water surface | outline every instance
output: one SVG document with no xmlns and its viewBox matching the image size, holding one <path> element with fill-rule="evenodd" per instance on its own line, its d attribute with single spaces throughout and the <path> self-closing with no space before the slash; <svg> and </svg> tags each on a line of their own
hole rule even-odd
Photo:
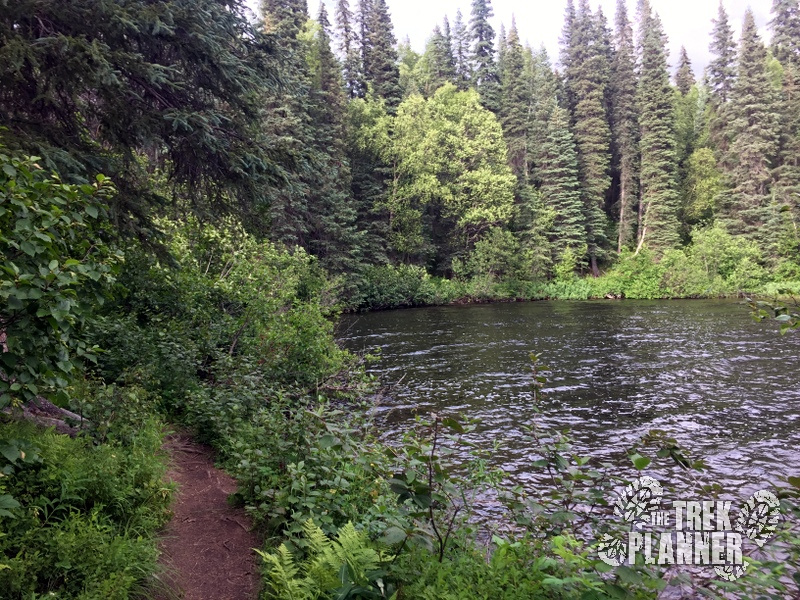
<svg viewBox="0 0 800 600">
<path fill-rule="evenodd" d="M 495 439 L 502 443 L 493 460 L 515 479 L 525 481 L 531 473 L 532 450 L 520 427 L 534 419 L 529 352 L 538 352 L 551 370 L 543 407 L 546 424 L 568 430 L 580 451 L 613 461 L 624 459 L 624 451 L 650 429 L 663 429 L 706 460 L 726 489 L 739 495 L 752 492 L 780 475 L 800 475 L 800 334 L 781 336 L 772 324 L 754 322 L 746 305 L 731 301 L 630 301 L 545 302 L 426 308 L 344 316 L 338 331 L 344 346 L 356 351 L 381 349 L 383 359 L 371 369 L 395 387 L 379 408 L 379 419 L 388 439 L 396 438 L 418 415 L 435 411 L 442 414 L 464 413 L 482 419 L 477 441 L 489 448 Z"/>
</svg>

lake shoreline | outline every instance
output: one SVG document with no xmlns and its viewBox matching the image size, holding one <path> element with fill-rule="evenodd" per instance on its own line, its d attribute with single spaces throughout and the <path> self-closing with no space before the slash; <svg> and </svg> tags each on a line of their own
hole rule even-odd
<svg viewBox="0 0 800 600">
<path fill-rule="evenodd" d="M 716 300 L 776 300 L 784 300 L 792 296 L 782 295 L 776 296 L 763 293 L 736 292 L 738 293 L 701 296 L 670 296 L 647 298 L 631 298 L 623 296 L 609 296 L 569 297 L 550 296 L 532 297 L 491 297 L 485 298 L 470 296 L 465 296 L 445 302 L 420 303 L 362 308 L 345 308 L 341 314 L 351 315 L 398 310 L 443 307 L 516 304 L 559 301 L 557 302 L 640 301 L 644 300 L 655 301 L 693 301 Z"/>
</svg>

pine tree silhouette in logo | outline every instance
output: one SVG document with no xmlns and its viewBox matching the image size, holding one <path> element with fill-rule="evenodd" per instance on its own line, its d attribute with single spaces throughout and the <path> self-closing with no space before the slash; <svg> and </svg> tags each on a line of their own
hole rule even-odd
<svg viewBox="0 0 800 600">
<path fill-rule="evenodd" d="M 780 518 L 780 502 L 774 494 L 765 490 L 761 490 L 752 495 L 741 510 L 734 529 L 751 540 L 760 548 L 775 535 Z M 747 563 L 740 565 L 727 565 L 714 567 L 716 574 L 721 578 L 728 581 L 733 581 L 743 576 L 747 568 Z"/>
<path fill-rule="evenodd" d="M 626 544 L 620 539 L 616 539 L 607 533 L 602 536 L 599 542 L 597 548 L 600 559 L 607 564 L 613 566 L 618 566 L 622 565 L 625 559 L 626 551 Z"/>
<path fill-rule="evenodd" d="M 614 504 L 614 514 L 634 528 L 645 522 L 649 522 L 652 511 L 659 510 L 663 493 L 662 485 L 653 477 L 644 476 L 629 484 L 618 496 Z M 604 534 L 599 541 L 597 548 L 600 559 L 611 566 L 619 566 L 623 564 L 626 554 L 626 545 L 622 540 L 613 538 L 610 534 Z"/>
<path fill-rule="evenodd" d="M 762 490 L 754 493 L 741 510 L 735 527 L 737 531 L 746 536 L 761 548 L 775 535 L 780 517 L 780 503 L 777 497 L 769 491 Z"/>
<path fill-rule="evenodd" d="M 650 521 L 650 513 L 659 509 L 663 493 L 663 489 L 660 483 L 652 477 L 644 476 L 630 483 L 619 495 L 614 505 L 614 514 L 635 527 L 641 523 Z"/>
</svg>

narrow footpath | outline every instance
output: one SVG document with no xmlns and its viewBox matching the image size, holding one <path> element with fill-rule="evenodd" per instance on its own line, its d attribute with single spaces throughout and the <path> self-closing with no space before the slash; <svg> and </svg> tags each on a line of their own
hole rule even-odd
<svg viewBox="0 0 800 600">
<path fill-rule="evenodd" d="M 170 589 L 162 600 L 256 600 L 259 588 L 258 558 L 253 549 L 260 547 L 259 537 L 251 532 L 252 523 L 243 509 L 230 506 L 226 500 L 236 489 L 235 481 L 227 474 L 214 467 L 212 449 L 194 442 L 186 433 L 176 433 L 169 436 L 165 447 L 171 455 L 171 464 L 168 478 L 178 484 L 173 507 L 174 517 L 166 528 L 162 542 L 162 564 L 166 571 L 164 578 Z"/>
</svg>

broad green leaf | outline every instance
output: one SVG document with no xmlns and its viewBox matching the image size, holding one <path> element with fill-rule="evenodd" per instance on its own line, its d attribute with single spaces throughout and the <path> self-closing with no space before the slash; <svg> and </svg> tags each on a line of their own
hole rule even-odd
<svg viewBox="0 0 800 600">
<path fill-rule="evenodd" d="M 637 470 L 642 470 L 646 468 L 650 465 L 652 459 L 642 456 L 638 453 L 630 456 L 630 458 L 634 465 Z"/>
<path fill-rule="evenodd" d="M 402 529 L 398 527 L 394 526 L 388 528 L 384 533 L 380 539 L 381 542 L 385 544 L 390 546 L 395 545 L 404 541 L 407 537 L 407 533 Z"/>
</svg>

